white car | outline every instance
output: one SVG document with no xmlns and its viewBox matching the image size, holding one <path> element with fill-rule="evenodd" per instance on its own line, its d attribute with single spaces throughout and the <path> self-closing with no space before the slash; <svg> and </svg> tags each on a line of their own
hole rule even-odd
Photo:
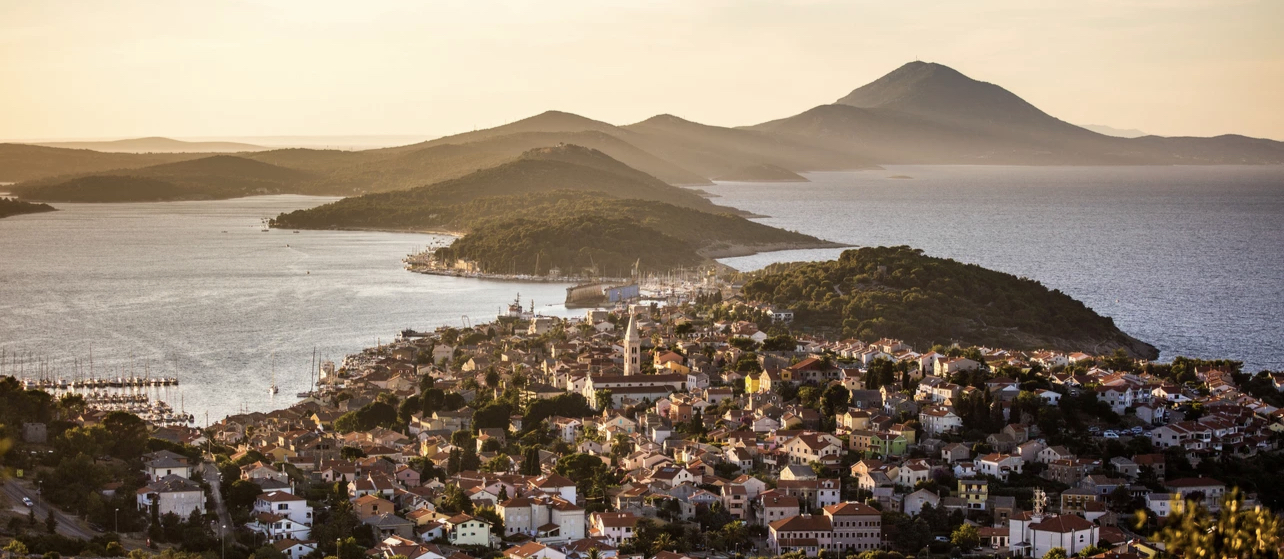
<svg viewBox="0 0 1284 559">
<path fill-rule="evenodd" d="M 1106 431 L 1102 436 L 1107 439 L 1118 439 L 1119 435 L 1114 431 Z"/>
<path fill-rule="evenodd" d="M 33 502 L 30 498 L 24 497 L 23 496 L 22 501 L 26 507 L 34 507 L 34 503 Z"/>
</svg>

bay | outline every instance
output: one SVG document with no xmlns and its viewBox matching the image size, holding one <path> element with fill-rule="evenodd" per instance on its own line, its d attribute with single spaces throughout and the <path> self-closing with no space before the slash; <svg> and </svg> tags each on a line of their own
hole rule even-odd
<svg viewBox="0 0 1284 559">
<path fill-rule="evenodd" d="M 283 195 L 212 201 L 133 204 L 54 204 L 60 211 L 0 219 L 0 348 L 7 357 L 3 372 L 12 373 L 15 354 L 30 377 L 40 362 L 67 378 L 77 369 L 87 373 L 91 356 L 97 377 L 129 375 L 173 376 L 177 359 L 180 386 L 153 390 L 155 396 L 196 415 L 198 424 L 244 410 L 263 411 L 284 407 L 309 387 L 312 349 L 337 362 L 345 355 L 390 339 L 404 328 L 424 329 L 490 320 L 519 293 L 527 306 L 533 297 L 538 313 L 557 316 L 580 313 L 562 308 L 566 284 L 508 282 L 423 275 L 404 271 L 401 259 L 414 250 L 449 238 L 416 234 L 337 231 L 262 231 L 261 218 L 332 201 L 328 198 Z M 280 394 L 267 394 L 274 367 Z"/>
</svg>

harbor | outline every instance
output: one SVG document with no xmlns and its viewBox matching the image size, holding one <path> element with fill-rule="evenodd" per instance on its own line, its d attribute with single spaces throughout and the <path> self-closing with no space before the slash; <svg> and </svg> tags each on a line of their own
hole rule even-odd
<svg viewBox="0 0 1284 559">
<path fill-rule="evenodd" d="M 195 422 L 195 415 L 186 412 L 182 393 L 176 391 L 180 384 L 176 363 L 174 374 L 167 376 L 150 376 L 150 365 L 144 364 L 144 374 L 118 372 L 114 374 L 106 373 L 101 376 L 93 369 L 92 360 L 87 361 L 83 368 L 78 360 L 74 362 L 70 373 L 63 373 L 46 359 L 0 351 L 0 377 L 12 376 L 24 390 L 42 390 L 57 397 L 78 396 L 84 401 L 86 409 L 105 412 L 122 411 L 134 414 L 156 427 L 191 425 Z M 176 395 L 179 402 L 177 411 L 170 402 Z"/>
</svg>

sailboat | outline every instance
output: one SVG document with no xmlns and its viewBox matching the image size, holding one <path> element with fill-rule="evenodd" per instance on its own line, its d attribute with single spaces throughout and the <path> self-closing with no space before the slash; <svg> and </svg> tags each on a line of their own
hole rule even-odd
<svg viewBox="0 0 1284 559">
<path fill-rule="evenodd" d="M 277 386 L 275 374 L 275 358 L 273 354 L 272 363 L 272 372 L 271 383 L 268 389 L 269 395 L 276 395 L 279 391 L 279 387 Z"/>
</svg>

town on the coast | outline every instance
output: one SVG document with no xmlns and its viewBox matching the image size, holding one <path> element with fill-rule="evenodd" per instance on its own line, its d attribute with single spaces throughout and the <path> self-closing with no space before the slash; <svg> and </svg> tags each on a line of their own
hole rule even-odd
<svg viewBox="0 0 1284 559">
<path fill-rule="evenodd" d="M 572 318 L 541 317 L 517 301 L 492 322 L 401 333 L 395 340 L 322 366 L 316 389 L 285 410 L 232 415 L 203 428 L 150 421 L 69 393 L 58 398 L 9 376 L 0 380 L 0 423 L 5 423 L 2 541 L 5 556 L 121 556 L 139 551 L 256 559 L 659 559 L 755 557 L 1155 557 L 1176 544 L 1157 537 L 1170 523 L 1230 507 L 1245 510 L 1284 498 L 1274 479 L 1284 418 L 1284 374 L 1247 374 L 1233 361 L 1147 362 L 1120 351 L 1105 355 L 950 345 L 919 348 L 895 339 L 833 339 L 795 329 L 793 311 L 747 300 L 732 286 L 724 285 L 658 304 L 626 299 Z"/>
</svg>

